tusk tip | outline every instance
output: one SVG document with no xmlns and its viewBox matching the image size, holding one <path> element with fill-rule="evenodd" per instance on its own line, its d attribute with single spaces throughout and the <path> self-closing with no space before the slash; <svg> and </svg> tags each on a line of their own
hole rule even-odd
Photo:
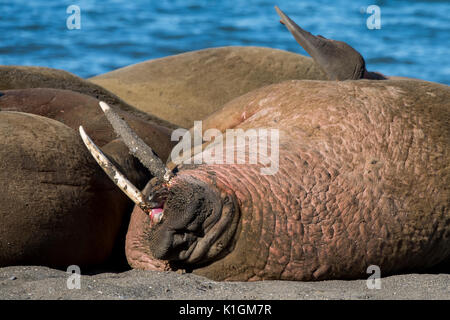
<svg viewBox="0 0 450 320">
<path fill-rule="evenodd" d="M 105 113 L 110 110 L 110 109 L 109 105 L 102 101 L 100 101 L 99 104 L 101 108 Z"/>
<path fill-rule="evenodd" d="M 81 136 L 85 136 L 86 134 L 84 129 L 83 126 L 80 125 L 79 128 L 79 132 Z"/>
<path fill-rule="evenodd" d="M 79 132 L 82 140 L 86 146 L 87 148 L 91 141 L 91 140 L 85 131 L 83 127 L 84 126 L 80 126 L 79 128 Z"/>
</svg>

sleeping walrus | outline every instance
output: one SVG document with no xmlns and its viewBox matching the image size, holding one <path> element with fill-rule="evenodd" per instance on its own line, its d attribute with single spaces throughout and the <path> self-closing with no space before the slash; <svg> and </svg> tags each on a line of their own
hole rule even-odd
<svg viewBox="0 0 450 320">
<path fill-rule="evenodd" d="M 182 156 L 175 169 L 172 162 L 166 167 L 127 127 L 106 104 L 102 105 L 108 118 L 134 154 L 148 167 L 155 177 L 142 192 L 132 186 L 102 155 L 80 128 L 83 139 L 102 167 L 137 204 L 133 212 L 127 235 L 126 254 L 131 267 L 153 270 L 175 270 L 180 267 L 217 280 L 243 280 L 282 279 L 291 280 L 346 279 L 365 277 L 368 265 L 378 265 L 383 275 L 426 269 L 446 260 L 450 254 L 450 91 L 448 86 L 414 80 L 387 80 L 383 81 L 290 81 L 258 89 L 230 102 L 203 122 L 202 133 L 216 139 L 198 152 Z M 226 133 L 227 129 L 242 129 L 244 148 L 238 149 Z M 276 136 L 254 136 L 249 133 L 260 129 L 275 130 Z M 233 163 L 220 156 L 236 155 Z M 269 146 L 259 143 L 271 140 Z M 225 135 L 219 140 L 219 132 Z"/>
</svg>

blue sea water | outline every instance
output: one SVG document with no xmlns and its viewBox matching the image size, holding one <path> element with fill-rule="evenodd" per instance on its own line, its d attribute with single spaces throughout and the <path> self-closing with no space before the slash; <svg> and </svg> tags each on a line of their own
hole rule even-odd
<svg viewBox="0 0 450 320">
<path fill-rule="evenodd" d="M 83 0 L 76 1 L 0 0 L 0 65 L 35 65 L 63 69 L 84 77 L 89 77 L 146 60 L 203 48 L 236 45 L 273 47 L 307 55 L 280 23 L 274 8 L 276 4 L 301 26 L 312 33 L 349 43 L 365 57 L 368 69 L 389 75 L 408 76 L 450 85 L 449 45 L 450 25 L 450 0 L 444 0 L 333 0 L 235 0 L 123 0 L 105 1 Z M 366 10 L 369 5 L 377 5 L 380 9 L 381 29 L 368 29 L 367 22 L 371 15 Z M 80 29 L 68 29 L 66 22 L 72 13 L 66 11 L 71 4 L 80 7 Z"/>
</svg>

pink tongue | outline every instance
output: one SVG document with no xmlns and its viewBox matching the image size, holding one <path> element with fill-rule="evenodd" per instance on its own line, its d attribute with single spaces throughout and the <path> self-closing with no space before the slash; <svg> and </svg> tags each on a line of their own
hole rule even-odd
<svg viewBox="0 0 450 320">
<path fill-rule="evenodd" d="M 161 208 L 154 208 L 156 209 L 151 209 L 151 211 L 152 215 L 156 215 L 162 212 L 164 210 Z"/>
<path fill-rule="evenodd" d="M 156 209 L 152 209 L 150 215 L 151 224 L 153 225 L 157 223 L 161 220 L 163 213 L 163 209 L 161 208 L 154 208 Z"/>
</svg>

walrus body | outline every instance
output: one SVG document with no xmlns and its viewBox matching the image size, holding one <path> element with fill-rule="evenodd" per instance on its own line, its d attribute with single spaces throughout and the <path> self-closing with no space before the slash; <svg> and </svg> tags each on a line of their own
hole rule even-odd
<svg viewBox="0 0 450 320">
<path fill-rule="evenodd" d="M 79 137 L 74 130 L 82 124 L 94 132 L 93 138 L 135 184 L 143 187 L 150 176 L 147 170 L 130 154 L 125 146 L 116 136 L 98 106 L 98 99 L 68 90 L 37 88 L 33 89 L 5 90 L 0 97 L 0 181 L 2 186 L 0 194 L 0 266 L 27 264 L 36 264 L 57 267 L 66 267 L 73 264 L 89 268 L 108 262 L 110 267 L 121 267 L 126 264 L 123 251 L 123 244 L 132 206 L 130 200 L 116 189 L 109 179 L 97 167 L 82 145 Z M 146 137 L 146 141 L 164 158 L 168 157 L 173 144 L 170 140 L 170 130 L 120 110 L 121 114 L 137 132 Z"/>
<path fill-rule="evenodd" d="M 235 236 L 232 250 L 227 256 L 199 269 L 194 272 L 216 279 L 248 280 L 269 279 L 309 280 L 322 279 L 347 279 L 367 277 L 367 267 L 372 264 L 379 266 L 383 275 L 424 269 L 436 265 L 450 256 L 450 98 L 450 90 L 445 86 L 423 83 L 386 81 L 382 83 L 353 82 L 337 83 L 297 82 L 293 81 L 263 89 L 238 99 L 226 106 L 222 112 L 231 112 L 237 128 L 275 127 L 280 130 L 279 172 L 272 176 L 261 176 L 254 166 L 202 166 L 184 173 L 204 179 L 212 179 L 208 172 L 213 171 L 218 183 L 226 190 L 231 190 L 236 196 L 241 214 L 241 221 Z M 210 120 L 212 125 L 218 124 L 220 113 Z M 245 111 L 249 120 L 236 120 Z"/>
<path fill-rule="evenodd" d="M 142 112 L 125 102 L 115 95 L 104 88 L 89 81 L 81 78 L 69 72 L 62 70 L 44 67 L 22 66 L 0 66 L 0 91 L 19 89 L 44 88 L 59 89 L 77 92 L 109 103 L 116 106 L 120 109 L 147 121 L 170 128 L 174 127 L 171 123 L 158 118 L 151 114 Z"/>
<path fill-rule="evenodd" d="M 424 82 L 387 80 L 334 82 L 312 81 L 290 81 L 258 89 L 230 102 L 203 122 L 203 130 L 215 128 L 223 132 L 227 129 L 243 129 L 271 128 L 279 131 L 278 168 L 274 174 L 262 175 L 260 170 L 269 164 L 267 156 L 249 147 L 242 158 L 246 163 L 192 164 L 179 164 L 173 176 L 164 182 L 151 182 L 144 192 L 153 203 L 151 211 L 135 206 L 127 235 L 126 254 L 131 267 L 152 270 L 174 270 L 182 268 L 215 280 L 244 280 L 280 279 L 289 280 L 351 279 L 366 277 L 369 265 L 378 265 L 383 275 L 424 270 L 448 259 L 450 255 L 450 125 L 450 90 L 447 86 Z M 248 160 L 258 152 L 260 162 L 251 165 Z M 201 152 L 204 160 L 211 150 L 207 148 Z M 225 155 L 229 148 L 225 141 L 221 146 Z M 275 146 L 270 145 L 270 153 L 275 152 Z M 208 147 L 218 146 L 213 142 Z"/>
<path fill-rule="evenodd" d="M 326 76 L 315 63 L 312 59 L 301 55 L 276 49 L 260 47 L 219 47 L 189 52 L 177 55 L 147 61 L 109 72 L 89 79 L 92 82 L 105 88 L 142 111 L 152 114 L 184 128 L 190 128 L 195 120 L 201 120 L 210 114 L 218 110 L 227 102 L 254 89 L 287 80 L 296 79 L 326 80 Z"/>
<path fill-rule="evenodd" d="M 93 138 L 96 143 L 102 147 L 117 138 L 114 132 L 107 121 L 104 115 L 98 107 L 99 100 L 90 96 L 69 90 L 46 88 L 32 88 L 28 89 L 4 90 L 0 99 L 0 110 L 25 112 L 42 116 L 59 121 L 76 131 L 81 124 L 94 133 Z M 171 129 L 146 120 L 127 111 L 123 111 L 120 104 L 115 104 L 120 114 L 145 140 L 157 153 L 162 159 L 167 159 L 174 144 L 171 140 Z"/>
<path fill-rule="evenodd" d="M 84 267 L 102 263 L 111 255 L 122 221 L 126 209 L 129 205 L 128 199 L 122 195 L 98 168 L 86 152 L 79 138 L 72 129 L 52 119 L 25 113 L 1 111 L 0 116 L 0 182 L 1 186 L 0 199 L 0 266 L 31 264 L 43 265 L 55 267 L 65 267 L 74 264 Z"/>
</svg>

